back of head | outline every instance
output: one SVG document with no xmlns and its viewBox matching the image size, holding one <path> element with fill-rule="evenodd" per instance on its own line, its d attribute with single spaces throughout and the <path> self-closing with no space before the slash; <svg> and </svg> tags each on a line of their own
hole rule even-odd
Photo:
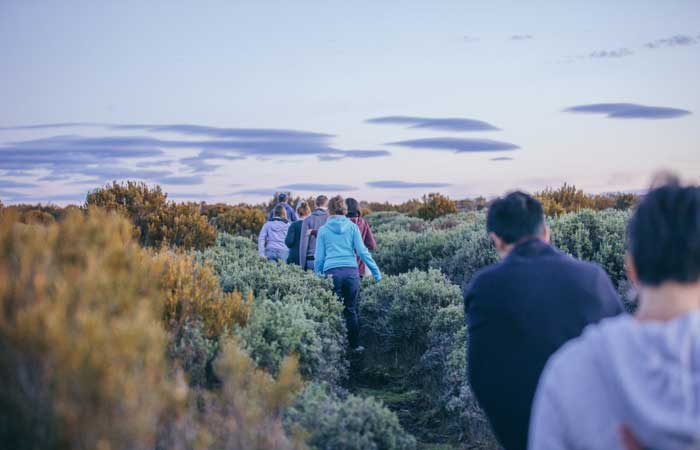
<svg viewBox="0 0 700 450">
<path fill-rule="evenodd" d="M 695 283 L 700 281 L 700 188 L 696 186 L 682 186 L 678 180 L 674 178 L 647 193 L 638 205 L 628 225 L 628 248 L 634 263 L 638 279 L 644 285 L 657 286 L 667 281 L 674 281 L 682 283 Z"/>
<path fill-rule="evenodd" d="M 361 215 L 361 209 L 359 203 L 356 199 L 352 198 L 347 198 L 345 201 L 347 208 L 347 216 L 350 217 L 360 217 Z"/>
<path fill-rule="evenodd" d="M 287 220 L 287 215 L 286 208 L 282 205 L 277 205 L 274 209 L 273 213 L 274 217 L 283 219 Z"/>
<path fill-rule="evenodd" d="M 277 197 L 279 203 L 285 203 L 287 200 L 287 194 L 285 193 L 279 193 Z"/>
<path fill-rule="evenodd" d="M 304 217 L 310 214 L 311 213 L 311 209 L 306 201 L 301 201 L 297 208 L 297 212 L 300 217 Z"/>
<path fill-rule="evenodd" d="M 320 208 L 322 207 L 326 207 L 328 204 L 328 197 L 324 195 L 319 195 L 316 199 L 315 204 L 316 202 L 316 207 Z"/>
<path fill-rule="evenodd" d="M 545 234 L 545 220 L 543 207 L 540 202 L 531 196 L 520 191 L 516 191 L 494 201 L 488 209 L 487 222 L 487 231 L 496 235 L 507 244 L 514 244 L 529 238 L 540 237 Z"/>
<path fill-rule="evenodd" d="M 343 216 L 347 214 L 347 208 L 344 200 L 342 196 L 335 196 L 329 200 L 328 204 L 328 208 L 329 214 L 334 215 L 343 215 Z"/>
</svg>

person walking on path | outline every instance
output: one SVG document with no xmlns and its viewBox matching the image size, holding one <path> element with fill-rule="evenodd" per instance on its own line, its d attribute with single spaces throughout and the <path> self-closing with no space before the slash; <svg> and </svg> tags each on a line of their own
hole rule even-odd
<svg viewBox="0 0 700 450">
<path fill-rule="evenodd" d="M 272 219 L 264 224 L 258 238 L 258 251 L 260 256 L 265 257 L 269 260 L 278 261 L 286 261 L 289 253 L 289 250 L 285 243 L 286 236 L 289 226 L 287 219 L 286 211 L 283 205 L 277 205 L 273 212 L 274 214 Z"/>
<path fill-rule="evenodd" d="M 465 315 L 468 333 L 467 367 L 470 385 L 479 404 L 485 412 L 500 443 L 507 450 L 526 449 L 532 401 L 541 372 L 548 358 L 565 342 L 580 335 L 586 325 L 623 313 L 622 303 L 610 279 L 601 267 L 595 264 L 578 260 L 555 249 L 549 242 L 550 233 L 540 202 L 525 193 L 515 192 L 493 202 L 487 213 L 487 230 L 502 261 L 481 270 L 472 279 L 465 291 Z"/>
<path fill-rule="evenodd" d="M 360 287 L 360 280 L 356 255 L 367 265 L 376 281 L 381 280 L 381 274 L 369 251 L 363 242 L 359 228 L 346 217 L 347 209 L 342 197 L 336 196 L 330 200 L 328 209 L 331 216 L 326 223 L 319 231 L 315 249 L 315 272 L 332 278 L 335 293 L 345 306 L 343 312 L 346 322 L 350 349 L 356 352 L 360 352 L 365 349 L 359 345 L 359 321 L 357 309 L 357 299 Z"/>
<path fill-rule="evenodd" d="M 700 186 L 684 186 L 673 178 L 644 196 L 630 219 L 627 232 L 628 250 L 626 265 L 629 280 L 637 287 L 639 303 L 634 316 L 625 315 L 604 320 L 587 328 L 581 337 L 566 344 L 550 358 L 545 368 L 535 397 L 530 428 L 529 448 L 533 450 L 575 449 L 680 450 L 700 449 Z"/>
<path fill-rule="evenodd" d="M 307 201 L 302 201 L 298 207 L 297 212 L 299 219 L 291 224 L 289 227 L 285 241 L 286 246 L 289 248 L 289 255 L 287 259 L 287 263 L 300 265 L 299 252 L 301 237 L 301 230 L 303 221 L 311 212 L 310 208 L 306 202 Z"/>
<path fill-rule="evenodd" d="M 360 231 L 363 242 L 369 251 L 372 252 L 376 249 L 376 242 L 374 238 L 369 224 L 362 216 L 360 205 L 354 198 L 346 198 L 347 216 L 351 221 L 357 225 Z M 357 256 L 358 268 L 361 279 L 366 275 L 366 266 L 359 256 Z"/>
<path fill-rule="evenodd" d="M 280 205 L 284 207 L 286 212 L 287 218 L 290 222 L 294 222 L 298 219 L 296 214 L 293 208 L 289 205 L 288 200 L 288 195 L 285 193 L 279 193 L 277 196 L 278 203 L 269 211 L 268 217 L 268 221 L 271 221 L 275 216 L 274 212 L 276 207 Z"/>
<path fill-rule="evenodd" d="M 328 218 L 328 198 L 324 195 L 319 195 L 315 202 L 316 208 L 309 217 L 305 218 L 301 226 L 299 253 L 299 264 L 305 270 L 314 270 L 314 264 L 316 241 L 318 231 L 326 222 Z"/>
</svg>

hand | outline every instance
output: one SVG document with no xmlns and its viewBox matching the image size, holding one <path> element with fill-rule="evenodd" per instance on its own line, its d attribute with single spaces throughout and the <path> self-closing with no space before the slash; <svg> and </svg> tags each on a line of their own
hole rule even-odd
<svg viewBox="0 0 700 450">
<path fill-rule="evenodd" d="M 632 432 L 627 425 L 622 425 L 619 429 L 619 433 L 622 446 L 625 450 L 645 450 L 641 444 L 636 437 Z"/>
</svg>

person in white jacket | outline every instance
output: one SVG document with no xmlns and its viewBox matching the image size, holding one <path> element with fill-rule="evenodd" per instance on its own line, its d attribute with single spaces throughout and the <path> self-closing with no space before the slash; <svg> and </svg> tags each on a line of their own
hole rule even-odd
<svg viewBox="0 0 700 450">
<path fill-rule="evenodd" d="M 532 450 L 555 450 L 570 449 L 683 450 L 700 449 L 700 187 L 683 186 L 676 180 L 649 192 L 639 204 L 628 225 L 628 247 L 627 268 L 629 278 L 638 289 L 639 305 L 634 316 L 624 315 L 608 319 L 587 328 L 582 336 L 567 343 L 548 361 L 538 387 L 531 416 L 528 448 Z"/>
<path fill-rule="evenodd" d="M 287 218 L 285 207 L 279 204 L 273 211 L 273 218 L 264 224 L 260 232 L 258 239 L 258 249 L 259 255 L 273 261 L 286 261 L 289 253 L 289 249 L 286 245 L 285 241 L 289 225 Z"/>
</svg>

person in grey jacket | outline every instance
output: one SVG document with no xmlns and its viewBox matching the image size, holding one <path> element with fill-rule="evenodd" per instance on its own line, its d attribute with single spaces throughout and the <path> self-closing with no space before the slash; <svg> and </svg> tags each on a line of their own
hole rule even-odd
<svg viewBox="0 0 700 450">
<path fill-rule="evenodd" d="M 326 222 L 329 216 L 327 211 L 328 205 L 328 198 L 324 195 L 319 195 L 315 201 L 316 208 L 311 215 L 305 218 L 301 226 L 299 253 L 299 264 L 305 270 L 314 270 L 314 264 L 316 245 L 316 239 L 318 231 Z"/>
<path fill-rule="evenodd" d="M 628 225 L 627 275 L 639 292 L 639 306 L 634 316 L 624 315 L 607 319 L 586 329 L 582 336 L 566 344 L 548 361 L 536 393 L 530 426 L 529 445 L 530 450 L 580 449 L 673 450 L 700 449 L 700 187 L 682 186 L 675 180 L 666 185 L 650 191 L 639 204 Z"/>
<path fill-rule="evenodd" d="M 272 220 L 266 222 L 261 230 L 258 240 L 258 251 L 260 256 L 265 257 L 270 260 L 279 261 L 286 261 L 289 253 L 289 249 L 286 245 L 285 241 L 289 226 L 285 209 L 283 205 L 278 205 L 273 212 L 274 214 Z"/>
</svg>

